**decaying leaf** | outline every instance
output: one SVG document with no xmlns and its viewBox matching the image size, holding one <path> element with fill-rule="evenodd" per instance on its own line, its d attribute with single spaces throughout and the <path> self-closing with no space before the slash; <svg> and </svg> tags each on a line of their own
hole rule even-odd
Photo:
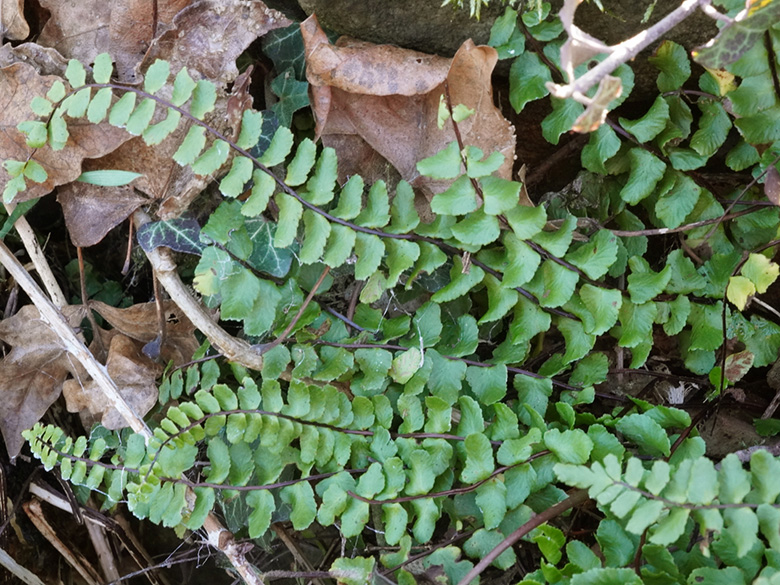
<svg viewBox="0 0 780 585">
<path fill-rule="evenodd" d="M 73 245 L 79 247 L 87 247 L 97 244 L 114 227 L 126 219 L 136 209 L 149 201 L 140 196 L 129 186 L 107 188 L 79 182 L 75 182 L 58 189 L 57 200 L 62 205 L 65 222 Z"/>
<path fill-rule="evenodd" d="M 109 2 L 102 0 L 80 0 L 74 4 L 55 0 L 41 0 L 40 4 L 51 13 L 38 40 L 39 44 L 53 47 L 66 56 L 90 64 L 99 53 L 109 52 L 115 60 L 117 76 L 123 82 L 136 82 L 135 69 L 153 40 L 153 32 L 156 24 L 158 34 L 170 28 L 174 16 L 193 0 L 158 0 L 157 5 L 156 23 L 154 11 L 146 0 L 121 0 Z"/>
<path fill-rule="evenodd" d="M 0 402 L 0 426 L 9 456 L 14 457 L 19 453 L 24 442 L 20 432 L 34 426 L 59 396 L 66 377 L 75 370 L 75 360 L 71 359 L 64 349 L 59 338 L 41 318 L 37 308 L 27 304 L 16 315 L 0 321 L 0 338 L 13 348 L 0 362 L 0 388 L 3 398 Z M 71 326 L 78 326 L 85 313 L 82 306 L 69 306 L 64 308 L 63 312 Z"/>
<path fill-rule="evenodd" d="M 726 378 L 729 382 L 733 383 L 741 380 L 744 376 L 752 367 L 755 357 L 753 353 L 749 351 L 743 351 L 726 356 L 725 367 L 725 372 Z"/>
<path fill-rule="evenodd" d="M 336 148 L 339 156 L 339 172 L 342 177 L 358 172 L 365 177 L 363 164 L 373 150 L 393 165 L 402 178 L 410 182 L 428 197 L 445 189 L 449 184 L 420 176 L 416 167 L 418 161 L 436 153 L 455 138 L 450 123 L 441 132 L 437 126 L 438 106 L 446 81 L 453 105 L 463 104 L 476 112 L 458 125 L 465 144 L 481 148 L 484 153 L 500 152 L 505 155 L 505 162 L 496 174 L 510 180 L 515 146 L 514 129 L 492 102 L 491 75 L 497 60 L 496 51 L 492 47 L 478 46 L 467 40 L 451 60 L 385 45 L 374 45 L 342 38 L 332 46 L 313 15 L 301 24 L 307 59 L 307 78 L 311 86 L 312 103 L 317 125 L 316 132 L 324 144 Z"/>
<path fill-rule="evenodd" d="M 122 334 L 112 334 L 106 366 L 109 376 L 114 380 L 123 398 L 139 416 L 144 416 L 155 404 L 158 394 L 156 379 L 162 372 L 162 367 L 142 354 L 139 343 Z M 94 381 L 81 377 L 77 379 L 70 379 L 64 382 L 62 389 L 69 412 L 81 413 L 82 421 L 88 429 L 96 422 L 102 423 L 106 428 L 114 430 L 126 427 L 128 423 L 107 399 L 105 395 Z"/>
<path fill-rule="evenodd" d="M 586 109 L 576 120 L 572 128 L 575 132 L 584 133 L 592 132 L 598 129 L 604 121 L 608 112 L 607 108 L 612 101 L 621 95 L 622 89 L 622 81 L 617 77 L 607 75 L 600 81 L 598 89 L 595 95 L 591 100 Z"/>
<path fill-rule="evenodd" d="M 182 10 L 173 20 L 173 27 L 156 39 L 145 56 L 140 68 L 144 70 L 157 59 L 164 59 L 170 62 L 172 71 L 176 71 L 185 66 L 191 71 L 197 71 L 203 76 L 219 85 L 230 83 L 237 77 L 236 58 L 256 39 L 274 29 L 288 26 L 292 23 L 280 12 L 267 8 L 263 2 L 244 0 L 201 0 Z"/>
<path fill-rule="evenodd" d="M 90 301 L 90 307 L 99 313 L 116 330 L 128 337 L 145 344 L 155 339 L 159 333 L 156 307 L 155 303 L 149 303 L 137 304 L 124 309 L 115 308 L 98 301 Z M 194 326 L 181 311 L 176 304 L 171 301 L 166 301 L 162 304 L 166 319 L 165 339 L 161 349 L 161 356 L 164 361 L 172 360 L 174 364 L 179 365 L 188 361 L 200 345 L 194 335 Z"/>
<path fill-rule="evenodd" d="M 48 145 L 35 151 L 34 159 L 46 170 L 48 177 L 43 183 L 28 182 L 27 190 L 17 195 L 14 201 L 18 202 L 39 197 L 50 192 L 55 186 L 71 182 L 81 174 L 82 159 L 100 157 L 115 149 L 131 137 L 123 130 L 111 126 L 106 122 L 93 124 L 84 119 L 70 121 L 69 126 L 70 137 L 64 149 L 54 152 Z M 19 122 L 31 119 L 30 101 L 37 96 L 44 96 L 54 82 L 60 79 L 55 76 L 41 75 L 32 67 L 24 63 L 16 63 L 0 70 L 0 87 L 4 88 L 0 96 L 0 160 L 26 160 L 34 152 L 27 146 L 24 135 L 15 128 Z M 0 190 L 4 189 L 9 177 L 4 168 L 0 173 Z"/>
<path fill-rule="evenodd" d="M 26 38 L 30 32 L 29 26 L 24 17 L 24 0 L 0 0 L 0 39 L 5 38 L 12 40 L 21 40 Z"/>
</svg>

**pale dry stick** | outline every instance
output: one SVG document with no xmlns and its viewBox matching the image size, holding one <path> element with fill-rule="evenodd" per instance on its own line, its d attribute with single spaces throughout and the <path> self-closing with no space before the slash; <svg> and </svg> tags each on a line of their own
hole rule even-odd
<svg viewBox="0 0 780 585">
<path fill-rule="evenodd" d="M 177 270 L 177 266 L 168 248 L 159 247 L 146 253 L 156 276 L 171 298 L 193 324 L 199 330 L 206 336 L 211 344 L 228 360 L 257 371 L 262 370 L 263 358 L 247 342 L 231 336 L 215 322 L 202 305 L 192 294 L 180 279 Z M 133 217 L 137 229 L 151 220 L 145 212 L 139 209 L 135 213 Z"/>
<path fill-rule="evenodd" d="M 4 550 L 0 548 L 0 567 L 4 568 L 8 571 L 22 583 L 29 585 L 47 585 L 33 573 L 18 563 Z"/>
<path fill-rule="evenodd" d="M 132 429 L 148 440 L 153 435 L 143 420 L 124 399 L 103 365 L 99 363 L 85 345 L 80 341 L 63 316 L 48 298 L 3 242 L 0 241 L 0 262 L 15 279 L 37 307 L 43 320 L 49 325 L 65 345 L 65 349 L 79 361 L 99 387 L 113 407 L 117 410 Z M 238 573 L 248 585 L 262 585 L 263 583 L 236 544 L 231 533 L 223 527 L 212 512 L 207 517 L 203 527 L 207 534 L 209 543 L 225 555 Z"/>
<path fill-rule="evenodd" d="M 27 252 L 31 259 L 42 282 L 52 300 L 57 307 L 62 308 L 68 304 L 67 300 L 55 278 L 48 263 L 45 258 L 34 233 L 26 218 L 22 216 L 15 221 L 14 225 L 24 245 Z M 16 203 L 9 203 L 4 206 L 10 218 L 16 207 Z"/>
<path fill-rule="evenodd" d="M 112 405 L 122 416 L 133 430 L 148 437 L 151 433 L 141 417 L 130 407 L 121 395 L 116 385 L 107 372 L 106 368 L 96 360 L 90 351 L 77 336 L 62 314 L 42 291 L 38 285 L 4 243 L 0 241 L 0 262 L 30 298 L 39 311 L 41 317 L 58 336 L 65 346 L 65 350 L 74 356 L 82 365 L 93 379 L 97 383 Z"/>
<path fill-rule="evenodd" d="M 563 86 L 550 82 L 546 82 L 546 87 L 554 97 L 565 99 L 571 97 L 582 103 L 589 103 L 589 99 L 584 95 L 588 90 L 600 82 L 602 78 L 612 73 L 616 68 L 632 59 L 645 48 L 663 36 L 685 19 L 701 6 L 709 4 L 708 0 L 684 0 L 680 6 L 656 24 L 632 37 L 612 47 L 612 52 L 599 64 L 572 82 Z"/>
</svg>

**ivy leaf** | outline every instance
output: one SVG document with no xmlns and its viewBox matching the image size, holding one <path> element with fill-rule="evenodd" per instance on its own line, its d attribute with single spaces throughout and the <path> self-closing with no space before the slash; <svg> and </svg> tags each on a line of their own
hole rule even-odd
<svg viewBox="0 0 780 585">
<path fill-rule="evenodd" d="M 271 106 L 272 111 L 276 113 L 282 126 L 289 127 L 292 125 L 293 114 L 300 109 L 309 105 L 308 84 L 306 81 L 299 81 L 296 77 L 293 69 L 289 68 L 278 75 L 271 83 L 271 90 L 279 97 L 279 101 Z"/>
<path fill-rule="evenodd" d="M 686 80 L 690 77 L 691 71 L 690 64 L 687 53 L 684 47 L 672 41 L 666 40 L 660 44 L 655 53 L 648 61 L 660 70 L 657 80 L 657 86 L 660 92 L 664 93 L 674 91 L 680 88 Z"/>
<path fill-rule="evenodd" d="M 262 36 L 263 53 L 272 60 L 277 71 L 285 71 L 291 67 L 298 79 L 303 79 L 305 75 L 305 54 L 300 25 L 296 23 L 286 27 L 274 29 L 267 32 Z"/>
<path fill-rule="evenodd" d="M 607 273 L 610 267 L 617 260 L 618 246 L 616 241 L 617 239 L 610 230 L 599 230 L 593 238 L 587 244 L 583 245 L 573 252 L 569 252 L 566 256 L 567 260 L 580 269 L 591 279 L 599 279 Z"/>
<path fill-rule="evenodd" d="M 658 96 L 653 104 L 646 114 L 637 120 L 630 120 L 620 117 L 619 121 L 623 128 L 633 134 L 639 142 L 647 142 L 656 137 L 659 133 L 665 129 L 669 115 L 669 106 L 662 96 Z"/>
<path fill-rule="evenodd" d="M 249 238 L 253 245 L 252 251 L 247 261 L 255 269 L 279 278 L 286 276 L 290 269 L 293 257 L 293 251 L 287 248 L 278 248 L 273 245 L 276 229 L 275 225 L 261 217 L 245 220 L 246 230 Z"/>
<path fill-rule="evenodd" d="M 510 68 L 509 79 L 510 92 L 509 97 L 511 106 L 518 113 L 522 111 L 526 103 L 542 98 L 550 93 L 546 87 L 546 82 L 552 82 L 550 70 L 541 60 L 535 52 L 528 51 L 523 53 L 515 59 Z"/>
<path fill-rule="evenodd" d="M 164 246 L 178 252 L 200 255 L 206 246 L 200 241 L 200 225 L 193 219 L 177 218 L 175 219 L 148 223 L 139 228 L 137 235 L 138 243 L 146 252 L 150 252 L 160 246 Z"/>
<path fill-rule="evenodd" d="M 634 205 L 651 194 L 656 185 L 663 175 L 666 169 L 666 165 L 654 155 L 638 147 L 630 149 L 628 156 L 630 163 L 630 173 L 628 181 L 620 192 L 620 197 L 629 204 Z"/>
</svg>

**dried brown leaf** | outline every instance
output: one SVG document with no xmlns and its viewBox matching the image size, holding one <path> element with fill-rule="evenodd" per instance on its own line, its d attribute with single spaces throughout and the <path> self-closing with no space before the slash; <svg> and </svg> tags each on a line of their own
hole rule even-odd
<svg viewBox="0 0 780 585">
<path fill-rule="evenodd" d="M 24 0 L 0 0 L 0 41 L 4 38 L 12 40 L 23 40 L 29 35 L 30 31 L 28 24 L 24 17 Z"/>
<path fill-rule="evenodd" d="M 115 308 L 98 301 L 90 301 L 90 307 L 96 311 L 117 330 L 127 336 L 144 344 L 153 340 L 159 335 L 156 305 L 152 303 L 137 304 L 124 309 Z M 173 301 L 164 301 L 163 306 L 166 319 L 165 339 L 161 349 L 161 355 L 164 361 L 173 360 L 174 364 L 179 365 L 189 361 L 200 345 L 194 335 L 194 326 Z"/>
<path fill-rule="evenodd" d="M 16 195 L 15 203 L 38 197 L 50 192 L 55 186 L 71 182 L 81 174 L 82 159 L 100 157 L 115 149 L 130 137 L 127 133 L 104 122 L 100 124 L 91 124 L 85 119 L 69 120 L 70 137 L 65 148 L 59 151 L 52 151 L 48 146 L 36 150 L 33 157 L 46 170 L 48 177 L 44 183 L 28 183 L 27 190 Z M 24 63 L 16 63 L 0 70 L 0 86 L 4 90 L 0 95 L 0 160 L 26 160 L 33 154 L 33 150 L 27 146 L 24 135 L 16 129 L 18 123 L 33 118 L 29 105 L 33 97 L 45 95 L 53 83 L 60 78 L 53 76 L 42 76 L 32 67 Z M 10 178 L 4 169 L 0 173 L 0 192 Z"/>
<path fill-rule="evenodd" d="M 204 77 L 218 84 L 231 83 L 239 75 L 234 61 L 254 40 L 272 30 L 293 24 L 282 13 L 268 8 L 261 1 L 237 0 L 201 0 L 181 11 L 173 20 L 173 27 L 158 37 L 150 47 L 140 67 L 142 72 L 157 59 L 170 61 L 172 72 L 186 66 L 191 71 L 197 71 Z"/>
<path fill-rule="evenodd" d="M 59 396 L 66 377 L 75 370 L 74 363 L 65 351 L 59 338 L 41 318 L 37 309 L 32 304 L 23 307 L 16 315 L 0 321 L 0 338 L 13 348 L 0 362 L 0 390 L 4 399 L 0 402 L 0 426 L 9 456 L 14 457 L 19 453 L 24 441 L 20 433 L 33 426 Z M 71 326 L 77 326 L 85 314 L 82 306 L 68 306 L 62 310 Z"/>
<path fill-rule="evenodd" d="M 74 182 L 58 190 L 57 199 L 62 206 L 66 225 L 73 245 L 79 247 L 88 247 L 97 244 L 114 227 L 122 222 L 139 207 L 149 201 L 140 196 L 129 186 L 107 188 L 79 182 Z"/>
<path fill-rule="evenodd" d="M 764 191 L 768 200 L 776 206 L 780 206 L 780 174 L 774 165 L 768 166 L 764 185 Z"/>
<path fill-rule="evenodd" d="M 114 334 L 111 338 L 106 367 L 109 375 L 115 382 L 123 398 L 139 416 L 145 415 L 155 404 L 158 394 L 156 380 L 163 368 L 142 354 L 140 348 L 141 344 L 124 335 Z M 69 412 L 79 412 L 87 429 L 95 422 L 101 422 L 106 428 L 114 430 L 127 427 L 128 423 L 107 399 L 105 395 L 94 381 L 82 378 L 66 380 L 62 388 Z"/>
<path fill-rule="evenodd" d="M 464 142 L 480 148 L 487 154 L 498 151 L 505 155 L 505 162 L 496 174 L 510 180 L 515 148 L 514 129 L 492 102 L 491 75 L 497 60 L 497 53 L 492 47 L 476 46 L 470 41 L 465 42 L 451 60 L 388 46 L 378 46 L 341 39 L 335 46 L 330 43 L 313 15 L 301 24 L 307 59 L 307 77 L 311 85 L 312 101 L 317 126 L 316 131 L 325 145 L 332 146 L 339 151 L 339 172 L 343 175 L 365 172 L 361 165 L 368 157 L 363 146 L 344 137 L 358 137 L 396 168 L 402 178 L 410 182 L 428 197 L 445 189 L 450 182 L 434 181 L 419 175 L 416 166 L 419 160 L 435 154 L 455 138 L 451 123 L 439 130 L 437 124 L 439 101 L 447 81 L 453 105 L 463 104 L 476 112 L 458 125 Z"/>
</svg>

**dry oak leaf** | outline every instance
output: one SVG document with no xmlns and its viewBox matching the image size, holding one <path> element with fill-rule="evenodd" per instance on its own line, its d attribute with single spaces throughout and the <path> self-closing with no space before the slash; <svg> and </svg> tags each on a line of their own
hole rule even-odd
<svg viewBox="0 0 780 585">
<path fill-rule="evenodd" d="M 0 402 L 0 426 L 10 458 L 18 455 L 24 442 L 20 432 L 31 427 L 37 422 L 60 395 L 63 383 L 68 375 L 77 371 L 75 361 L 70 358 L 58 337 L 41 317 L 37 308 L 32 305 L 26 305 L 16 315 L 0 321 L 0 338 L 13 348 L 0 362 L 0 391 L 2 395 Z M 68 306 L 61 309 L 71 326 L 78 326 L 85 314 L 83 306 Z"/>
<path fill-rule="evenodd" d="M 322 137 L 323 144 L 336 148 L 339 158 L 339 173 L 343 176 L 361 172 L 360 164 L 367 158 L 366 149 L 355 143 L 364 142 L 393 165 L 402 177 L 429 197 L 448 188 L 450 181 L 435 181 L 419 175 L 416 165 L 422 159 L 435 154 L 456 138 L 450 122 L 441 131 L 437 125 L 439 103 L 447 82 L 452 105 L 463 104 L 475 112 L 459 125 L 464 144 L 479 147 L 486 155 L 496 151 L 503 153 L 506 159 L 496 174 L 502 178 L 511 179 L 515 147 L 514 129 L 495 106 L 492 98 L 491 75 L 497 61 L 496 49 L 466 41 L 451 60 L 386 45 L 375 45 L 341 38 L 334 47 L 330 42 L 314 16 L 301 23 L 306 55 L 307 71 L 316 123 L 316 134 Z"/>
<path fill-rule="evenodd" d="M 142 417 L 153 407 L 157 400 L 158 394 L 156 379 L 162 372 L 162 367 L 143 355 L 140 350 L 141 344 L 124 335 L 118 333 L 111 336 L 106 367 L 108 373 L 119 389 L 120 394 L 135 412 Z M 79 413 L 87 429 L 97 422 L 109 429 L 114 430 L 127 427 L 128 423 L 109 400 L 94 381 L 79 376 L 79 379 L 69 379 L 64 382 L 62 390 L 69 412 Z"/>
<path fill-rule="evenodd" d="M 155 33 L 159 35 L 170 27 L 175 15 L 193 0 L 156 0 L 157 15 L 148 0 L 80 0 L 76 2 L 64 2 L 60 0 L 40 0 L 41 5 L 50 12 L 51 16 L 42 29 L 38 42 L 42 45 L 53 47 L 66 57 L 76 59 L 86 64 L 92 63 L 97 54 L 109 52 L 115 60 L 117 75 L 120 81 L 130 83 L 137 81 L 135 69 L 143 57 L 152 41 Z"/>
<path fill-rule="evenodd" d="M 40 75 L 56 75 L 62 78 L 69 62 L 58 52 L 54 49 L 48 47 L 44 47 L 36 43 L 29 42 L 14 46 L 8 43 L 0 47 L 0 68 L 12 65 L 15 63 L 23 62 L 34 67 Z"/>
<path fill-rule="evenodd" d="M 68 233 L 74 246 L 79 247 L 88 247 L 99 243 L 110 230 L 122 222 L 139 207 L 149 202 L 147 199 L 136 194 L 132 187 L 128 186 L 107 188 L 80 182 L 73 182 L 58 189 L 57 201 L 61 204 Z"/>
<path fill-rule="evenodd" d="M 204 77 L 223 86 L 233 81 L 239 75 L 235 62 L 251 43 L 271 30 L 288 26 L 293 23 L 280 12 L 268 8 L 264 3 L 258 0 L 201 0 L 182 10 L 173 20 L 173 27 L 155 39 L 139 68 L 142 72 L 158 58 L 169 61 L 174 72 L 186 66 L 190 72 L 197 71 Z"/>
<path fill-rule="evenodd" d="M 106 122 L 92 124 L 85 119 L 69 120 L 68 126 L 70 134 L 67 144 L 62 150 L 53 151 L 48 145 L 35 151 L 27 146 L 24 135 L 15 128 L 19 122 L 34 118 L 29 104 L 35 96 L 44 96 L 56 80 L 63 81 L 55 76 L 42 76 L 32 67 L 24 63 L 16 63 L 0 70 L 0 87 L 4 90 L 0 95 L 0 160 L 26 160 L 31 156 L 46 169 L 48 177 L 42 184 L 28 181 L 27 190 L 18 194 L 13 201 L 18 202 L 39 197 L 52 191 L 55 186 L 71 182 L 81 174 L 82 159 L 100 157 L 115 149 L 130 137 L 125 131 L 111 126 Z M 3 168 L 0 172 L 0 192 L 4 189 L 9 179 L 8 173 Z"/>
<path fill-rule="evenodd" d="M 159 335 L 156 303 L 144 303 L 121 309 L 109 306 L 99 301 L 89 301 L 89 307 L 96 311 L 116 330 L 128 337 L 145 344 L 155 340 Z M 161 357 L 166 362 L 171 360 L 178 366 L 188 362 L 200 345 L 194 334 L 195 328 L 174 302 L 169 300 L 163 302 L 163 309 L 166 320 L 166 327 L 164 341 L 161 348 Z"/>
<path fill-rule="evenodd" d="M 24 0 L 0 0 L 0 41 L 4 38 L 15 40 L 23 40 L 29 35 L 30 31 L 28 24 L 25 19 L 23 14 L 24 10 Z"/>
</svg>

